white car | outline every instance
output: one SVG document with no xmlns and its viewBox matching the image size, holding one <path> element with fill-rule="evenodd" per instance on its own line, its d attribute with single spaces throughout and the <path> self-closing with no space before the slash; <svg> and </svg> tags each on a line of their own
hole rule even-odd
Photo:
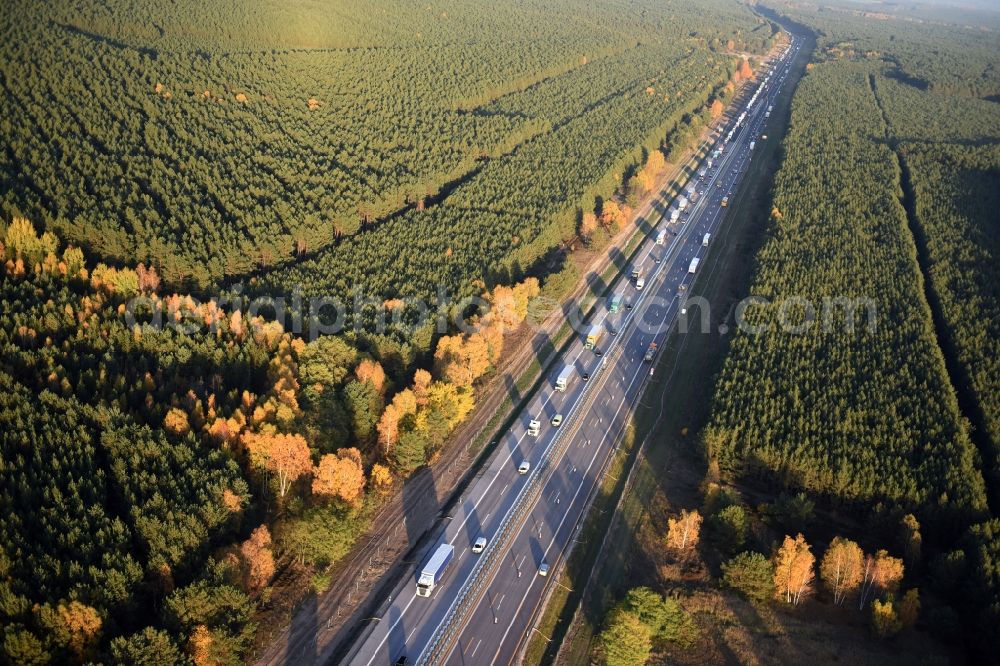
<svg viewBox="0 0 1000 666">
<path fill-rule="evenodd" d="M 518 469 L 518 473 L 522 475 L 527 474 L 530 469 L 530 462 L 526 460 L 520 464 Z"/>
<path fill-rule="evenodd" d="M 556 414 L 552 419 L 551 423 L 553 427 L 559 427 L 563 420 L 563 414 Z"/>
<path fill-rule="evenodd" d="M 472 547 L 472 552 L 477 554 L 482 552 L 485 548 L 487 544 L 487 539 L 482 536 L 477 538 Z"/>
</svg>

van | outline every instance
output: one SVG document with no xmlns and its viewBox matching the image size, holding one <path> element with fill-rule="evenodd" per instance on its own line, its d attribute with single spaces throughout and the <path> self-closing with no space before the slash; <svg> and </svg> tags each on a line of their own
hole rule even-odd
<svg viewBox="0 0 1000 666">
<path fill-rule="evenodd" d="M 528 434 L 534 436 L 539 436 L 541 424 L 539 420 L 535 419 L 530 419 L 528 427 Z"/>
</svg>

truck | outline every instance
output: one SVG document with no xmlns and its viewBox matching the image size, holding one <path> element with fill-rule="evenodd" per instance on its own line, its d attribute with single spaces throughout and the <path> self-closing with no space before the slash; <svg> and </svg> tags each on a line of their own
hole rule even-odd
<svg viewBox="0 0 1000 666">
<path fill-rule="evenodd" d="M 623 302 L 623 298 L 621 294 L 616 294 L 611 297 L 609 305 L 609 313 L 615 313 L 619 311 Z"/>
<path fill-rule="evenodd" d="M 635 265 L 633 267 L 631 275 L 633 279 L 637 279 L 642 276 L 643 270 L 641 266 Z"/>
<path fill-rule="evenodd" d="M 421 570 L 417 582 L 417 596 L 430 597 L 435 587 L 441 580 L 453 557 L 455 547 L 446 543 L 441 543 Z"/>
<path fill-rule="evenodd" d="M 529 435 L 537 437 L 540 433 L 541 422 L 536 419 L 531 419 L 529 422 L 527 432 Z"/>
<path fill-rule="evenodd" d="M 655 243 L 658 245 L 665 245 L 666 239 L 666 230 L 660 230 L 657 234 Z"/>
<path fill-rule="evenodd" d="M 696 273 L 700 260 L 697 256 L 690 261 L 688 272 L 692 274 Z"/>
<path fill-rule="evenodd" d="M 595 348 L 601 337 L 603 330 L 600 325 L 594 325 L 589 330 L 585 342 L 585 348 L 590 349 Z"/>
<path fill-rule="evenodd" d="M 721 205 L 723 207 L 727 207 L 729 202 L 729 198 L 730 197 L 726 196 L 722 198 Z"/>
<path fill-rule="evenodd" d="M 708 246 L 710 241 L 711 235 L 710 233 L 705 233 L 703 237 L 702 245 L 706 247 Z"/>
<path fill-rule="evenodd" d="M 671 210 L 670 215 L 670 221 L 673 222 L 677 222 L 679 218 L 680 211 L 675 208 Z"/>
<path fill-rule="evenodd" d="M 636 289 L 641 291 L 644 287 L 645 283 L 645 277 L 641 276 L 637 278 L 636 283 Z"/>
<path fill-rule="evenodd" d="M 755 146 L 755 141 L 751 141 L 749 145 L 749 150 L 754 150 Z"/>
<path fill-rule="evenodd" d="M 555 390 L 561 392 L 565 391 L 572 377 L 574 370 L 573 365 L 566 365 L 558 376 L 555 382 Z"/>
<path fill-rule="evenodd" d="M 684 196 L 680 196 L 677 201 L 677 209 L 682 212 L 686 207 L 688 203 L 688 199 Z"/>
<path fill-rule="evenodd" d="M 655 356 L 657 348 L 657 344 L 655 342 L 651 342 L 644 356 L 644 362 L 652 362 Z"/>
</svg>

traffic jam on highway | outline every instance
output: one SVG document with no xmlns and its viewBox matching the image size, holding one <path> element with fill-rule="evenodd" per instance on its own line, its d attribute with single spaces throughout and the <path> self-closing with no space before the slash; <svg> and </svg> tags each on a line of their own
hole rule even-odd
<svg viewBox="0 0 1000 666">
<path fill-rule="evenodd" d="M 707 257 L 734 192 L 765 132 L 772 106 L 801 44 L 793 36 L 791 44 L 758 71 L 758 84 L 737 116 L 719 128 L 697 174 L 668 207 L 660 206 L 644 221 L 653 229 L 634 255 L 628 282 L 622 279 L 551 372 L 551 380 L 534 394 L 441 526 L 439 537 L 421 556 L 412 575 L 404 577 L 368 624 L 365 631 L 340 661 L 346 664 L 507 664 L 515 661 L 528 637 L 547 588 L 577 534 L 578 525 L 621 439 L 631 414 L 652 374 L 658 353 L 678 316 L 684 314 L 685 295 Z"/>
</svg>

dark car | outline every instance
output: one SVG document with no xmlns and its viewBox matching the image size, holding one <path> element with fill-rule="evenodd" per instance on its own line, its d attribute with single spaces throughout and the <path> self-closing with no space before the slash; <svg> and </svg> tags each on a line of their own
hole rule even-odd
<svg viewBox="0 0 1000 666">
<path fill-rule="evenodd" d="M 590 376 L 589 372 L 583 372 L 581 376 L 583 381 L 585 381 L 589 380 Z"/>
<path fill-rule="evenodd" d="M 405 656 L 400 656 L 395 663 L 395 666 L 408 666 L 409 662 L 408 658 L 404 655 Z"/>
<path fill-rule="evenodd" d="M 594 348 L 594 354 L 598 357 L 604 356 L 603 355 L 603 351 L 599 348 Z"/>
<path fill-rule="evenodd" d="M 633 303 L 632 305 L 631 301 L 626 301 L 625 305 L 627 310 L 628 308 L 630 311 L 633 307 Z"/>
</svg>

